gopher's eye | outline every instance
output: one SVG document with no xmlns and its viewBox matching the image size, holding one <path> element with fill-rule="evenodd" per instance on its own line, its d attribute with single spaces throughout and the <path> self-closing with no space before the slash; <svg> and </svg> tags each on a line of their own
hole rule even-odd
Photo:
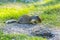
<svg viewBox="0 0 60 40">
<path fill-rule="evenodd" d="M 35 20 L 34 23 L 37 23 Z"/>
</svg>

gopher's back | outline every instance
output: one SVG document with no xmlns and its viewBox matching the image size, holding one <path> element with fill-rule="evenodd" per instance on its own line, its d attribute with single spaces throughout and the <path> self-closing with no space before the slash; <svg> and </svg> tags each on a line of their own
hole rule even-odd
<svg viewBox="0 0 60 40">
<path fill-rule="evenodd" d="M 20 18 L 18 21 L 18 23 L 30 23 L 31 17 L 27 15 L 24 15 L 21 17 Z"/>
</svg>

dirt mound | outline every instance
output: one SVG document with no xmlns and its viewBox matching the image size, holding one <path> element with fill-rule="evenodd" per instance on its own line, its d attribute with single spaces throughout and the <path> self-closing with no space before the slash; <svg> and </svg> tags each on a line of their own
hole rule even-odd
<svg viewBox="0 0 60 40">
<path fill-rule="evenodd" d="M 22 33 L 22 34 L 26 34 L 31 36 L 39 36 L 39 34 L 42 34 L 40 35 L 41 37 L 45 37 L 48 38 L 48 40 L 60 40 L 60 34 L 59 33 L 60 33 L 60 30 L 54 29 L 54 28 L 45 27 L 44 25 L 40 25 L 40 24 L 34 24 L 34 25 L 33 24 L 17 24 L 18 23 L 6 24 L 5 27 L 3 28 L 3 32 L 4 34 L 12 34 L 13 33 L 13 34 L 21 34 Z M 44 33 L 53 33 L 51 35 L 49 34 L 48 35 Z M 53 34 L 54 36 L 53 37 L 51 36 Z M 43 35 L 43 36 L 41 36 L 41 35 Z M 33 35 L 33 34 L 35 34 Z M 33 34 L 32 34 L 33 33 Z M 36 35 L 37 34 L 37 35 Z M 44 34 L 44 35 L 43 34 Z M 51 37 L 51 38 L 50 38 Z"/>
</svg>

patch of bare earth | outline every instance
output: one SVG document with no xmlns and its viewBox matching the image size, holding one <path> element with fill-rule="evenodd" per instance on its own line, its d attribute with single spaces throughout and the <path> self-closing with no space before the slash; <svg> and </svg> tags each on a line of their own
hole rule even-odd
<svg viewBox="0 0 60 40">
<path fill-rule="evenodd" d="M 36 30 L 40 29 L 40 31 L 47 29 L 45 30 L 49 31 L 50 29 L 51 33 L 53 33 L 55 36 L 51 38 L 48 38 L 48 40 L 60 40 L 60 29 L 56 28 L 52 28 L 47 26 L 48 25 L 40 24 L 33 24 L 35 25 L 31 24 L 21 24 L 13 23 L 11 24 L 5 24 L 5 26 L 1 29 L 3 29 L 3 33 L 6 34 L 13 34 L 11 33 L 15 34 L 19 34 L 23 33 L 21 34 L 33 35 L 31 33 Z M 50 26 L 51 26 L 51 25 L 50 24 Z"/>
</svg>

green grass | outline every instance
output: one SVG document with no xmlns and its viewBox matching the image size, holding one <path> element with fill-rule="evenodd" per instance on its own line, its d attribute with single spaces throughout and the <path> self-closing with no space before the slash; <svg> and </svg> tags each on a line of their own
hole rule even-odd
<svg viewBox="0 0 60 40">
<path fill-rule="evenodd" d="M 42 23 L 49 24 L 59 27 L 60 25 L 60 20 L 59 22 L 60 18 L 60 4 L 59 3 L 52 5 L 47 6 L 49 5 L 43 6 L 44 5 L 40 6 L 36 5 L 38 6 L 35 11 L 38 13 L 40 10 L 40 16 L 42 20 Z M 39 11 L 36 11 L 37 10 Z M 41 12 L 42 12 L 42 13 L 41 14 Z"/>
<path fill-rule="evenodd" d="M 21 16 L 25 14 L 27 14 L 32 11 L 34 10 L 34 6 L 27 7 L 23 5 L 24 6 L 14 7 L 15 5 L 12 7 L 7 7 L 3 8 L 5 7 L 1 8 L 0 9 L 0 20 L 4 20 L 11 19 L 17 19 Z"/>
<path fill-rule="evenodd" d="M 17 4 L 7 4 L 7 5 L 0 6 L 1 8 L 0 8 L 0 19 L 2 23 L 2 21 L 5 21 L 9 19 L 18 19 L 21 16 L 25 14 L 27 14 L 30 15 L 30 12 L 32 12 L 34 14 L 35 11 L 37 13 L 39 12 L 40 13 L 42 11 L 42 13 L 41 14 L 39 14 L 42 20 L 42 22 L 45 23 L 45 24 L 48 23 L 48 24 L 52 24 L 56 26 L 60 26 L 60 21 L 57 21 L 60 20 L 60 19 L 59 19 L 60 17 L 59 16 L 60 16 L 60 11 L 59 11 L 60 10 L 60 4 L 58 3 L 53 5 L 50 5 L 48 6 L 48 5 L 44 6 L 40 4 L 40 6 L 39 5 L 36 5 L 36 6 L 34 4 L 31 4 L 31 5 L 30 4 L 21 4 L 21 5 L 17 5 L 18 3 Z M 6 6 L 8 6 L 6 7 Z M 48 3 L 48 2 L 47 2 Z M 36 3 L 37 4 L 37 3 Z M 40 12 L 39 11 L 40 11 Z"/>
<path fill-rule="evenodd" d="M 11 7 L 11 6 L 8 6 L 6 5 L 6 6 L 5 5 L 4 6 L 0 6 L 1 8 L 0 8 L 0 23 L 5 21 L 9 19 L 18 19 L 19 17 L 22 16 L 22 15 L 27 14 L 29 15 L 29 14 L 31 11 L 34 11 L 35 7 L 34 6 L 28 6 L 28 7 L 24 5 L 21 6 L 16 6 L 15 5 Z M 36 37 L 28 36 L 29 35 L 19 34 L 19 35 L 18 34 L 3 34 L 2 31 L 0 31 L 0 40 L 12 40 L 12 39 L 15 39 L 15 40 L 46 40 L 46 38 L 38 37 L 35 36 Z M 2 24 L 0 24 L 0 26 L 2 26 Z M 6 6 L 7 6 L 7 7 Z"/>
<path fill-rule="evenodd" d="M 14 40 L 12 39 L 17 40 L 46 40 L 46 38 L 39 37 L 35 37 L 22 34 L 3 34 L 1 30 L 0 32 L 0 40 Z"/>
<path fill-rule="evenodd" d="M 41 3 L 40 2 L 32 3 L 32 4 L 22 4 L 21 2 L 20 5 L 19 4 L 17 5 L 17 4 L 6 4 L 6 5 L 0 5 L 0 22 L 3 22 L 9 19 L 16 19 L 17 20 L 21 16 L 25 14 L 27 14 L 27 15 L 32 15 L 30 14 L 32 12 L 33 15 L 34 15 L 34 12 L 39 13 L 39 15 L 41 18 L 42 19 L 42 23 L 44 23 L 44 24 L 51 24 L 51 25 L 54 25 L 55 27 L 60 27 L 60 3 L 57 3 L 57 2 L 59 2 L 59 0 L 56 0 L 56 1 L 55 0 L 52 1 L 52 0 L 51 1 L 48 1 L 48 0 L 45 1 Z M 47 40 L 45 38 L 37 37 L 35 36 L 35 37 L 31 37 L 31 36 L 24 35 L 22 34 L 22 35 L 17 35 L 15 34 L 13 35 L 13 34 L 8 34 L 6 35 L 1 32 L 0 32 L 0 40 L 12 40 L 12 39 L 16 39 L 16 40 Z M 52 2 L 53 4 L 51 4 L 49 5 L 49 3 L 51 3 Z M 54 1 L 55 1 L 55 2 Z M 53 2 L 54 2 L 54 3 Z M 56 3 L 55 2 L 56 2 Z M 1 25 L 1 24 L 0 24 Z"/>
</svg>

